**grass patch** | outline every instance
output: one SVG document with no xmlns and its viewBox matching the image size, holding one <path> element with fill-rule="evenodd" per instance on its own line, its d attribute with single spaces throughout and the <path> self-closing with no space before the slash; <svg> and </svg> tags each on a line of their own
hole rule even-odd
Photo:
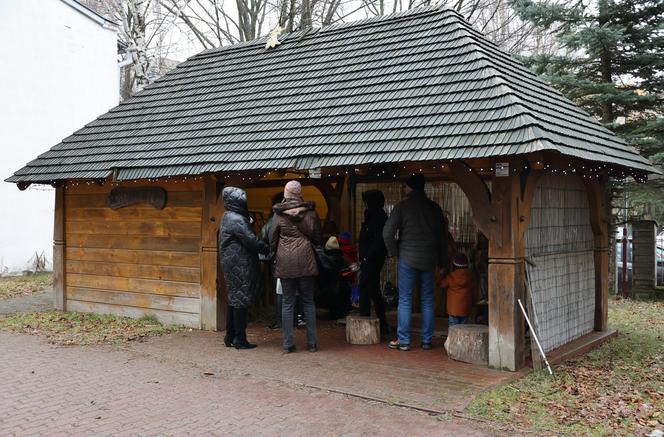
<svg viewBox="0 0 664 437">
<path fill-rule="evenodd" d="M 548 376 L 544 371 L 531 373 L 526 377 L 483 394 L 470 404 L 467 411 L 472 416 L 512 423 L 518 423 L 525 427 L 573 435 L 645 435 L 654 429 L 664 430 L 664 302 L 656 301 L 611 300 L 609 308 L 609 325 L 620 332 L 618 337 L 583 356 L 566 362 L 554 368 L 555 379 Z"/>
<path fill-rule="evenodd" d="M 136 319 L 111 315 L 102 315 L 98 314 L 50 311 L 46 312 L 22 313 L 0 318 L 0 330 L 41 335 L 46 336 L 49 342 L 55 344 L 68 345 L 114 344 L 132 341 L 141 341 L 144 337 L 164 334 L 181 330 L 180 326 L 163 325 L 153 316 L 145 316 L 140 319 Z"/>
<path fill-rule="evenodd" d="M 42 290 L 52 285 L 52 273 L 48 272 L 43 272 L 22 276 L 16 276 L 0 277 L 0 300 L 8 299 L 22 296 L 26 296 Z"/>
</svg>

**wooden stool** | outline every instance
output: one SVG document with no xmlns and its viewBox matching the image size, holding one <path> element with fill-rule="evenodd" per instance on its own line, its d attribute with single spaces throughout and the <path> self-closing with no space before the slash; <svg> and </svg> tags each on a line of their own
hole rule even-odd
<svg viewBox="0 0 664 437">
<path fill-rule="evenodd" d="M 449 357 L 455 360 L 475 364 L 481 364 L 488 365 L 488 341 L 489 333 L 488 326 L 484 325 L 466 324 L 452 325 L 448 330 L 448 336 L 445 342 L 445 348 Z"/>
<path fill-rule="evenodd" d="M 380 343 L 380 332 L 379 319 L 365 316 L 346 316 L 346 339 L 349 344 L 365 345 L 372 344 L 376 344 Z"/>
</svg>

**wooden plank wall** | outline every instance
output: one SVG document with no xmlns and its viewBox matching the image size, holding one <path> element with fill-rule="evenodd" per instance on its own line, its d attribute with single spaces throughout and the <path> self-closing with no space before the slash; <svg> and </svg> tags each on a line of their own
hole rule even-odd
<svg viewBox="0 0 664 437">
<path fill-rule="evenodd" d="M 111 186 L 83 185 L 65 189 L 65 297 L 67 310 L 124 315 L 134 317 L 151 314 L 164 323 L 180 324 L 196 328 L 200 327 L 200 312 L 201 220 L 203 195 L 202 182 L 131 183 L 129 187 L 160 186 L 167 191 L 166 208 L 159 210 L 145 203 L 113 210 L 106 205 Z"/>
</svg>

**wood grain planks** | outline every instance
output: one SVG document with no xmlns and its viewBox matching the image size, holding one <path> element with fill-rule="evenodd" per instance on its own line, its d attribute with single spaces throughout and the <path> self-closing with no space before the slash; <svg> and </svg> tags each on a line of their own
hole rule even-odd
<svg viewBox="0 0 664 437">
<path fill-rule="evenodd" d="M 65 296 L 69 310 L 124 315 L 135 317 L 152 314 L 165 323 L 180 324 L 200 328 L 201 246 L 202 182 L 191 181 L 186 183 L 172 183 L 146 184 L 146 186 L 162 186 L 167 192 L 167 206 L 160 210 L 146 204 L 133 205 L 115 210 L 106 207 L 110 186 L 85 185 L 67 189 L 62 196 L 67 205 L 63 215 L 63 230 L 67 243 L 64 250 L 63 273 L 66 277 Z M 123 184 L 130 187 L 136 187 L 142 184 Z"/>
<path fill-rule="evenodd" d="M 155 309 L 167 311 L 175 311 L 198 314 L 200 305 L 200 298 L 167 296 L 143 293 L 124 292 L 113 290 L 102 290 L 71 286 L 66 289 L 68 299 L 82 301 L 134 307 L 148 309 Z"/>
<path fill-rule="evenodd" d="M 67 221 L 65 228 L 68 234 L 88 234 L 111 235 L 142 236 L 140 235 L 161 236 L 176 236 L 199 237 L 201 228 L 200 217 L 195 221 L 189 221 L 175 220 L 161 221 L 157 220 L 149 221 L 117 221 L 103 220 Z"/>
<path fill-rule="evenodd" d="M 166 265 L 153 265 L 133 263 L 105 262 L 66 260 L 66 274 L 85 274 L 124 277 L 147 279 L 182 282 L 200 283 L 200 268 L 170 266 Z"/>
<path fill-rule="evenodd" d="M 67 247 L 90 248 L 123 249 L 158 251 L 197 252 L 200 250 L 200 237 L 144 236 L 101 235 L 100 235 L 74 234 L 67 234 Z"/>
<path fill-rule="evenodd" d="M 172 220 L 195 221 L 200 220 L 202 208 L 198 207 L 170 207 L 168 206 L 161 210 L 150 208 L 128 207 L 115 210 L 105 207 L 67 208 L 66 215 L 67 220 L 86 221 L 92 220 L 109 221 L 137 221 L 160 220 Z"/>
<path fill-rule="evenodd" d="M 116 185 L 119 187 L 128 188 L 151 187 L 159 187 L 163 188 L 169 193 L 173 192 L 192 191 L 201 191 L 202 183 L 200 180 L 174 181 L 161 181 L 151 182 L 147 180 L 137 180 L 139 181 L 121 182 Z M 108 184 L 101 185 L 93 184 L 83 184 L 76 186 L 68 186 L 66 190 L 67 194 L 105 194 L 109 193 L 112 187 Z"/>
<path fill-rule="evenodd" d="M 125 277 L 97 275 L 77 274 L 72 273 L 67 275 L 67 286 L 72 286 L 105 290 L 111 290 L 157 294 L 170 296 L 199 297 L 200 293 L 200 284 L 194 283 L 156 280 Z"/>
<path fill-rule="evenodd" d="M 66 258 L 67 260 L 112 262 L 123 263 L 138 263 L 146 265 L 154 265 L 173 266 L 199 268 L 200 264 L 200 254 L 197 252 L 188 252 L 168 251 L 170 252 L 125 249 L 93 248 L 82 248 L 68 247 L 66 250 Z"/>
<path fill-rule="evenodd" d="M 147 315 L 154 315 L 161 323 L 175 325 L 182 325 L 187 327 L 198 328 L 200 324 L 200 316 L 196 314 L 182 312 L 168 311 L 164 311 L 156 309 L 149 309 L 118 305 L 80 301 L 71 299 L 67 299 L 67 308 L 71 311 L 97 313 L 98 314 L 111 314 L 137 318 Z"/>
<path fill-rule="evenodd" d="M 107 203 L 108 193 L 80 194 L 74 194 L 66 193 L 68 208 L 107 207 Z M 193 207 L 200 206 L 202 201 L 202 195 L 200 191 L 188 191 L 184 192 L 168 192 L 167 197 L 167 207 Z M 140 204 L 126 207 L 127 208 L 157 209 L 147 204 Z"/>
</svg>

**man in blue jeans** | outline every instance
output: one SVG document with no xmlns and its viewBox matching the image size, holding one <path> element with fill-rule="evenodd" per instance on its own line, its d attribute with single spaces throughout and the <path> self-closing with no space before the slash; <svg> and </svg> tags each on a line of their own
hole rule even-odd
<svg viewBox="0 0 664 437">
<path fill-rule="evenodd" d="M 399 294 L 397 339 L 389 343 L 390 348 L 405 351 L 410 350 L 411 339 L 410 326 L 412 311 L 412 295 L 418 280 L 420 284 L 422 323 L 422 349 L 430 350 L 435 325 L 434 302 L 434 275 L 437 267 L 443 268 L 447 261 L 447 233 L 442 208 L 427 197 L 424 191 L 425 179 L 422 174 L 415 174 L 407 179 L 401 188 L 406 198 L 394 206 L 391 214 L 382 231 L 389 257 L 398 256 L 398 280 Z"/>
</svg>

